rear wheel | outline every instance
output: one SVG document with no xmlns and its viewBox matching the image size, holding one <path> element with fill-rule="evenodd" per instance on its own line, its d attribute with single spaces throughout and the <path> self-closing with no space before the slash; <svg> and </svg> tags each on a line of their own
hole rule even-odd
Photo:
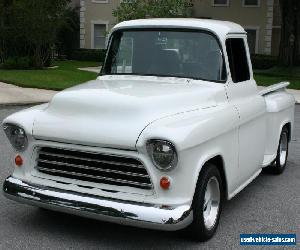
<svg viewBox="0 0 300 250">
<path fill-rule="evenodd" d="M 193 221 L 189 228 L 193 238 L 199 241 L 205 241 L 211 238 L 214 234 L 218 226 L 220 216 L 222 208 L 223 196 L 222 184 L 222 180 L 219 171 L 215 165 L 211 164 L 206 164 L 200 174 L 197 184 L 194 196 L 192 208 L 193 208 Z"/>
<path fill-rule="evenodd" d="M 283 127 L 280 137 L 279 144 L 276 157 L 274 161 L 271 165 L 266 168 L 264 168 L 265 172 L 276 174 L 280 174 L 285 170 L 287 161 L 289 146 L 289 132 L 287 128 L 288 127 Z"/>
</svg>

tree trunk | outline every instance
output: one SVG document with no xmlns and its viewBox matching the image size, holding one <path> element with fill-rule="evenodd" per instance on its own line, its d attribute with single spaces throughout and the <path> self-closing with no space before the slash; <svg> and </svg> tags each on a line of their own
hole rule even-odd
<svg viewBox="0 0 300 250">
<path fill-rule="evenodd" d="M 299 52 L 300 52 L 299 46 L 300 46 L 300 0 L 279 0 L 281 11 L 281 16 L 282 20 L 281 25 L 281 38 L 279 56 L 279 63 L 285 66 L 293 66 L 299 64 L 300 58 Z"/>
<path fill-rule="evenodd" d="M 4 61 L 6 57 L 6 45 L 5 47 L 6 40 L 6 36 L 5 29 L 9 14 L 8 13 L 8 8 L 10 7 L 11 3 L 11 1 L 9 0 L 0 0 L 0 63 L 4 62 Z"/>
<path fill-rule="evenodd" d="M 43 68 L 42 52 L 41 50 L 42 50 L 41 46 L 39 45 L 37 45 L 34 51 L 33 60 L 33 64 L 34 68 L 39 69 Z"/>
</svg>

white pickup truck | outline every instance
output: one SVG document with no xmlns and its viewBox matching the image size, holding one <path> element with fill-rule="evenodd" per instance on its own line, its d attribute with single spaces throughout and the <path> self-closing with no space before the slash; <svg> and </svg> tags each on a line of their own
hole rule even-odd
<svg viewBox="0 0 300 250">
<path fill-rule="evenodd" d="M 295 99 L 284 90 L 288 83 L 280 83 L 259 91 L 254 80 L 245 30 L 235 23 L 200 19 L 148 19 L 123 22 L 113 27 L 108 44 L 108 51 L 101 73 L 97 79 L 56 94 L 49 104 L 40 105 L 14 114 L 4 120 L 3 125 L 6 134 L 15 151 L 14 173 L 5 180 L 3 189 L 7 198 L 36 206 L 122 224 L 165 230 L 178 230 L 188 227 L 195 238 L 202 241 L 212 237 L 217 228 L 224 199 L 231 199 L 254 179 L 265 168 L 276 174 L 282 173 L 286 165 L 289 143 L 292 137 Z"/>
</svg>

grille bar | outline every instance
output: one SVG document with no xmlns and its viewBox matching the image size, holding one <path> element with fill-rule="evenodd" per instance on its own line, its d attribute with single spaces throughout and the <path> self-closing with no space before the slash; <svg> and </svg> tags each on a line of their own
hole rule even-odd
<svg viewBox="0 0 300 250">
<path fill-rule="evenodd" d="M 37 161 L 44 163 L 52 164 L 57 165 L 66 166 L 83 169 L 99 171 L 102 172 L 113 173 L 125 175 L 134 176 L 143 177 L 147 178 L 149 176 L 147 175 L 136 173 L 128 172 L 118 171 L 110 169 L 105 169 L 93 167 L 81 165 L 79 165 L 67 163 L 55 161 L 51 161 L 40 159 Z M 38 166 L 37 166 L 38 168 L 40 167 Z"/>
<path fill-rule="evenodd" d="M 152 185 L 151 180 L 143 164 L 137 159 L 125 156 L 120 156 L 89 152 L 85 152 L 66 149 L 47 147 L 43 147 L 38 150 L 37 164 L 35 168 L 40 172 L 50 175 L 73 179 L 119 186 L 126 186 L 144 189 L 152 189 Z"/>
<path fill-rule="evenodd" d="M 48 156 L 59 157 L 67 158 L 79 160 L 92 161 L 106 164 L 115 165 L 122 165 L 130 167 L 140 168 L 144 168 L 142 164 L 138 165 L 127 163 L 114 162 L 105 160 L 99 160 L 86 158 L 74 156 L 65 154 L 66 155 L 62 155 L 51 153 L 40 151 L 40 155 L 44 155 Z"/>
<path fill-rule="evenodd" d="M 131 181 L 127 181 L 119 179 L 105 178 L 107 177 L 94 176 L 86 174 L 73 172 L 58 170 L 54 169 L 50 169 L 46 168 L 38 167 L 39 170 L 52 173 L 56 173 L 70 175 L 80 177 L 85 177 L 95 179 L 104 180 L 126 184 L 131 184 L 135 186 L 147 187 L 151 187 L 151 184 L 145 183 L 140 183 Z"/>
</svg>

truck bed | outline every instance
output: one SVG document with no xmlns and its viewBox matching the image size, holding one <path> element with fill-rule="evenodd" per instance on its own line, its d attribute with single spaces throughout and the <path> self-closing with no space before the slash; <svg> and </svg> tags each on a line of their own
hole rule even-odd
<svg viewBox="0 0 300 250">
<path fill-rule="evenodd" d="M 281 82 L 261 89 L 260 87 L 259 94 L 263 96 L 273 92 L 281 90 L 287 87 L 290 83 L 288 82 Z"/>
</svg>

